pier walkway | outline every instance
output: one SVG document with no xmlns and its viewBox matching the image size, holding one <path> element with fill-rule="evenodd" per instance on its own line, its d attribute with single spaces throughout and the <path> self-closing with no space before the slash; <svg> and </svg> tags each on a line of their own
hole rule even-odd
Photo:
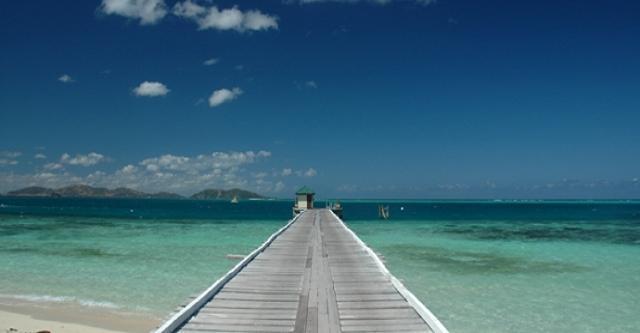
<svg viewBox="0 0 640 333">
<path fill-rule="evenodd" d="M 312 209 L 298 215 L 213 285 L 170 318 L 156 333 L 182 332 L 186 333 L 227 332 L 420 332 L 447 333 L 446 329 L 429 310 L 394 277 L 389 273 L 375 253 L 369 248 L 336 216 L 329 209 Z"/>
</svg>

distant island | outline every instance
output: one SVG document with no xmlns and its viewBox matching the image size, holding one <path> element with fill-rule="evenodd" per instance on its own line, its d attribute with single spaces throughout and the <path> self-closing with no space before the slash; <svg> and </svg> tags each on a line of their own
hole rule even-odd
<svg viewBox="0 0 640 333">
<path fill-rule="evenodd" d="M 18 190 L 8 192 L 6 196 L 33 197 L 65 197 L 88 198 L 146 198 L 169 199 L 186 199 L 209 200 L 230 200 L 235 197 L 240 200 L 255 199 L 264 199 L 265 197 L 256 193 L 236 188 L 228 190 L 218 189 L 207 189 L 187 197 L 175 193 L 165 192 L 148 193 L 124 187 L 112 189 L 82 185 L 72 185 L 54 189 L 51 188 L 35 186 L 23 188 Z"/>
</svg>

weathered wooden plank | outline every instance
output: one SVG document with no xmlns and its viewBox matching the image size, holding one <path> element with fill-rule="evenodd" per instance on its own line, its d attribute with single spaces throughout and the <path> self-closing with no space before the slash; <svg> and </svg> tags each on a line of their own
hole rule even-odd
<svg viewBox="0 0 640 333">
<path fill-rule="evenodd" d="M 303 278 L 302 288 L 299 295 L 299 300 L 298 304 L 296 320 L 294 326 L 294 333 L 304 333 L 306 329 L 307 318 L 308 312 L 308 307 L 309 289 L 311 277 L 311 266 L 306 262 Z M 313 252 L 313 248 L 308 245 L 307 248 L 307 258 L 311 257 Z"/>
<path fill-rule="evenodd" d="M 281 320 L 295 320 L 297 316 L 295 311 L 293 312 L 280 312 L 258 311 L 251 312 L 247 311 L 226 312 L 222 312 L 210 311 L 203 310 L 195 317 L 191 319 L 194 320 L 197 318 L 207 318 L 209 317 L 222 318 L 249 319 L 253 319 L 258 320 L 262 319 Z"/>
<path fill-rule="evenodd" d="M 236 288 L 230 287 L 225 288 L 225 291 L 229 292 L 240 293 L 263 294 L 275 294 L 273 295 L 291 294 L 298 295 L 299 291 L 296 289 L 288 289 L 266 288 L 250 288 L 240 286 Z"/>
<path fill-rule="evenodd" d="M 220 293 L 216 295 L 216 299 L 231 300 L 236 300 L 259 301 L 287 301 L 298 302 L 298 297 L 294 294 L 269 294 L 247 293 L 243 293 L 226 291 Z"/>
<path fill-rule="evenodd" d="M 337 304 L 337 300 L 333 282 L 334 279 L 329 262 L 330 253 L 326 242 L 331 238 L 326 234 L 331 224 L 325 223 L 320 225 L 321 233 L 321 239 L 323 246 L 322 256 L 323 264 L 324 291 L 326 294 L 326 313 L 327 321 L 326 325 L 319 325 L 321 332 L 334 333 L 341 333 L 340 321 L 340 317 Z"/>
<path fill-rule="evenodd" d="M 384 325 L 397 324 L 395 325 L 402 324 L 422 324 L 425 322 L 421 318 L 417 317 L 415 318 L 406 318 L 378 319 L 374 320 L 366 319 L 350 319 L 342 320 L 341 323 L 342 327 L 349 326 L 360 326 L 372 323 Z"/>
<path fill-rule="evenodd" d="M 413 308 L 406 308 L 402 309 L 339 309 L 341 320 L 350 319 L 368 319 L 372 320 L 381 319 L 406 318 L 418 318 L 418 314 L 416 312 Z"/>
<path fill-rule="evenodd" d="M 246 318 L 231 318 L 209 317 L 202 317 L 198 316 L 191 319 L 189 323 L 200 324 L 209 324 L 216 323 L 214 324 L 237 325 L 242 325 L 265 326 L 288 326 L 292 327 L 296 319 L 268 319 Z"/>
<path fill-rule="evenodd" d="M 298 311 L 297 310 L 296 318 L 294 326 L 294 333 L 304 333 L 306 329 L 308 310 L 308 295 L 300 295 Z"/>
<path fill-rule="evenodd" d="M 306 318 L 306 322 L 305 333 L 317 333 L 318 331 L 318 309 L 315 305 L 314 307 L 308 307 L 308 313 Z"/>
<path fill-rule="evenodd" d="M 351 275 L 353 276 L 345 275 L 337 275 L 339 276 L 334 275 L 333 281 L 339 283 L 343 282 L 348 283 L 364 282 L 369 283 L 375 283 L 382 282 L 380 283 L 390 282 L 389 278 L 379 276 L 363 275 Z"/>
<path fill-rule="evenodd" d="M 204 304 L 202 295 L 198 297 L 198 302 L 191 302 L 187 307 L 196 312 L 181 328 L 176 322 L 162 327 L 177 327 L 179 331 L 192 333 L 215 332 L 287 332 L 306 333 L 325 332 L 329 333 L 350 332 L 432 332 L 424 318 L 436 323 L 437 333 L 449 333 L 437 321 L 425 314 L 424 307 L 389 273 L 376 255 L 334 215 L 328 210 L 310 210 L 301 214 L 278 235 L 270 238 L 267 246 L 245 258 L 243 266 L 225 281 Z M 169 333 L 165 329 L 156 333 Z"/>
<path fill-rule="evenodd" d="M 261 326 L 247 325 L 225 324 L 207 324 L 193 323 L 189 322 L 184 328 L 181 332 L 188 331 L 223 332 L 291 332 L 294 330 L 289 326 L 267 326 L 263 325 Z"/>
<path fill-rule="evenodd" d="M 272 309 L 258 308 L 248 309 L 228 308 L 222 307 L 208 306 L 202 308 L 197 315 L 200 315 L 204 313 L 217 313 L 221 314 L 226 313 L 255 313 L 278 314 L 285 314 L 296 313 L 296 309 L 289 308 L 279 309 Z"/>
<path fill-rule="evenodd" d="M 264 280 L 266 281 L 255 280 L 239 279 L 229 283 L 230 287 L 236 286 L 251 287 L 255 286 L 262 287 L 275 287 L 283 289 L 287 289 L 299 287 L 302 283 L 299 281 L 282 281 Z"/>
<path fill-rule="evenodd" d="M 344 294 L 354 294 L 367 293 L 371 294 L 380 293 L 397 293 L 387 285 L 381 285 L 379 290 L 375 286 L 365 285 L 355 285 L 335 285 L 334 287 L 337 295 Z"/>
<path fill-rule="evenodd" d="M 337 302 L 358 301 L 379 301 L 400 300 L 404 300 L 400 294 L 394 293 L 390 293 L 386 294 L 342 294 L 337 296 Z"/>
<path fill-rule="evenodd" d="M 296 274 L 297 275 L 279 275 L 273 274 L 262 276 L 262 277 L 258 274 L 252 274 L 246 273 L 236 277 L 233 281 L 266 281 L 283 282 L 287 282 L 296 283 L 301 281 L 300 275 Z"/>
<path fill-rule="evenodd" d="M 406 331 L 415 332 L 432 332 L 424 323 L 416 324 L 385 325 L 380 325 L 373 323 L 365 325 L 353 326 L 347 326 L 342 328 L 343 332 L 392 332 L 408 332 Z"/>
<path fill-rule="evenodd" d="M 221 299 L 212 301 L 207 307 L 211 308 L 215 307 L 224 308 L 249 309 L 253 309 L 255 308 L 262 309 L 286 309 L 290 308 L 293 309 L 297 308 L 297 302 L 284 302 L 280 301 L 276 302 L 270 301 L 258 301 L 252 300 L 248 301 L 238 300 L 225 300 Z"/>
<path fill-rule="evenodd" d="M 386 309 L 407 308 L 411 308 L 409 304 L 404 300 L 379 301 L 356 301 L 338 302 L 338 308 L 342 310 L 343 309 Z"/>
</svg>

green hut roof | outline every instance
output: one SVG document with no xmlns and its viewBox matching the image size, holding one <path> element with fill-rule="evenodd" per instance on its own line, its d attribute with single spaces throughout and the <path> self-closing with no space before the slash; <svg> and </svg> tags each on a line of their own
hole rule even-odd
<svg viewBox="0 0 640 333">
<path fill-rule="evenodd" d="M 296 193 L 296 195 L 311 194 L 315 194 L 313 190 L 310 188 L 306 186 L 301 187 Z"/>
</svg>

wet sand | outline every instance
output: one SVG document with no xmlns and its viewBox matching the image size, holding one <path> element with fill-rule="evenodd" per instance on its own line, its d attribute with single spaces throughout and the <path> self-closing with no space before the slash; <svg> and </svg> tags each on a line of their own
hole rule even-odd
<svg viewBox="0 0 640 333">
<path fill-rule="evenodd" d="M 52 333 L 145 333 L 150 331 L 161 323 L 162 319 L 147 315 L 117 312 L 109 309 L 86 307 L 70 303 L 40 303 L 4 298 L 0 298 L 0 333 L 34 333 L 42 331 L 48 331 Z"/>
</svg>

